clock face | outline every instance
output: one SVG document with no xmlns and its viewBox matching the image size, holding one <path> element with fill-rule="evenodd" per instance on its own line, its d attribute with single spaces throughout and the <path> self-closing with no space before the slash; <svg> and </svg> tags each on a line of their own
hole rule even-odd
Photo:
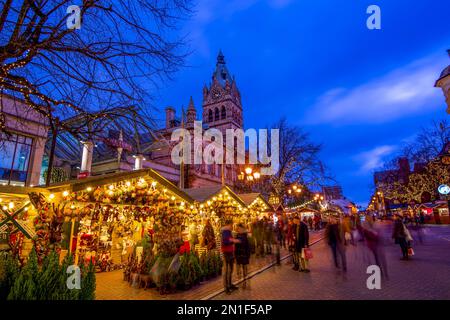
<svg viewBox="0 0 450 320">
<path fill-rule="evenodd" d="M 213 89 L 212 94 L 213 99 L 218 99 L 222 97 L 222 95 L 221 91 L 217 89 Z"/>
</svg>

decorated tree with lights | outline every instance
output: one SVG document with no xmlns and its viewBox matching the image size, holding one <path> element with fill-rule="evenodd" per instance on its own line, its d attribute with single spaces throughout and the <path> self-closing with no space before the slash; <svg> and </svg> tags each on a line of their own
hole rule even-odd
<svg viewBox="0 0 450 320">
<path fill-rule="evenodd" d="M 160 80 L 168 77 L 182 66 L 186 55 L 183 42 L 173 34 L 180 20 L 189 15 L 191 10 L 190 0 L 146 1 L 122 0 L 100 0 L 82 1 L 79 13 L 81 24 L 79 29 L 71 27 L 74 16 L 73 2 L 68 0 L 58 1 L 7 1 L 3 1 L 0 16 L 0 94 L 23 100 L 29 108 L 48 120 L 52 138 L 48 169 L 51 173 L 56 137 L 61 131 L 68 132 L 79 140 L 87 136 L 91 139 L 104 134 L 105 125 L 117 125 L 118 118 L 131 123 L 130 128 L 137 123 L 143 128 L 150 129 L 152 122 L 148 107 L 150 98 L 148 86 L 158 84 Z M 4 127 L 3 114 L 0 108 L 0 127 Z M 48 174 L 48 184 L 52 174 Z"/>
<path fill-rule="evenodd" d="M 419 203 L 423 202 L 423 198 L 425 194 L 429 195 L 431 200 L 436 200 L 438 197 L 437 189 L 440 184 L 444 184 L 450 182 L 450 173 L 449 166 L 442 163 L 439 158 L 429 162 L 421 171 L 409 175 L 408 180 L 404 182 L 396 180 L 391 183 L 384 185 L 382 190 L 386 198 L 398 201 L 400 203 L 410 203 L 412 202 Z"/>
</svg>

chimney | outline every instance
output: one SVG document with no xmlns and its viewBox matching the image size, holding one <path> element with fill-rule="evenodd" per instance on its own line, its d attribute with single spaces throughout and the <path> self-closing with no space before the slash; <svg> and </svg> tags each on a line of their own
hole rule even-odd
<svg viewBox="0 0 450 320">
<path fill-rule="evenodd" d="M 172 123 L 175 118 L 175 110 L 170 106 L 169 105 L 166 109 L 166 128 L 168 129 L 172 127 Z"/>
</svg>

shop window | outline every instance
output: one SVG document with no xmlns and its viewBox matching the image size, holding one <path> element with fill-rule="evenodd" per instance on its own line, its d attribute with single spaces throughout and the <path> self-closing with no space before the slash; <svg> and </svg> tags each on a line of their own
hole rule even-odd
<svg viewBox="0 0 450 320">
<path fill-rule="evenodd" d="M 28 170 L 32 144 L 32 139 L 21 135 L 1 133 L 0 140 L 0 183 L 6 185 L 24 185 L 27 179 Z"/>
</svg>

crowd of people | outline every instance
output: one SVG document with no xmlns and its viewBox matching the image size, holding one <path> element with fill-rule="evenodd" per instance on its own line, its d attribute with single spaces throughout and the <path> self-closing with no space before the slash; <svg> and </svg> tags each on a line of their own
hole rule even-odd
<svg viewBox="0 0 450 320">
<path fill-rule="evenodd" d="M 232 276 L 235 263 L 238 275 L 244 279 L 242 287 L 245 289 L 249 286 L 248 277 L 248 267 L 252 253 L 257 257 L 264 257 L 271 254 L 275 257 L 277 264 L 281 264 L 280 257 L 280 248 L 289 249 L 292 253 L 294 266 L 293 269 L 303 272 L 310 272 L 308 265 L 309 231 L 314 230 L 320 230 L 323 226 L 322 219 L 318 216 L 301 219 L 299 215 L 294 215 L 288 218 L 286 213 L 277 217 L 267 216 L 261 219 L 257 219 L 248 225 L 240 224 L 234 225 L 232 220 L 226 221 L 225 225 L 222 229 L 221 240 L 222 253 L 224 258 L 224 288 L 228 294 L 237 288 L 232 284 Z"/>
<path fill-rule="evenodd" d="M 336 269 L 345 275 L 347 271 L 347 246 L 364 246 L 368 259 L 373 261 L 379 266 L 382 276 L 388 279 L 388 268 L 384 249 L 386 240 L 383 236 L 380 229 L 375 223 L 376 217 L 372 215 L 366 215 L 362 222 L 360 214 L 346 215 L 342 217 L 330 216 L 324 222 L 320 216 L 304 217 L 294 213 L 289 218 L 285 215 L 276 218 L 266 217 L 257 220 L 246 226 L 242 224 L 234 226 L 232 220 L 227 221 L 222 230 L 222 251 L 224 258 L 224 286 L 228 295 L 237 288 L 232 282 L 233 267 L 236 262 L 238 275 L 243 278 L 243 289 L 249 287 L 248 278 L 248 267 L 252 253 L 257 257 L 263 257 L 267 255 L 275 255 L 277 263 L 280 264 L 280 248 L 285 248 L 292 253 L 293 270 L 306 273 L 310 272 L 308 261 L 313 256 L 310 247 L 310 231 L 325 228 L 324 237 L 330 249 L 333 263 Z M 409 260 L 414 253 L 412 246 L 413 238 L 407 224 L 416 231 L 421 242 L 421 219 L 410 221 L 400 215 L 394 215 L 391 236 L 392 240 L 401 247 L 401 260 Z"/>
</svg>

